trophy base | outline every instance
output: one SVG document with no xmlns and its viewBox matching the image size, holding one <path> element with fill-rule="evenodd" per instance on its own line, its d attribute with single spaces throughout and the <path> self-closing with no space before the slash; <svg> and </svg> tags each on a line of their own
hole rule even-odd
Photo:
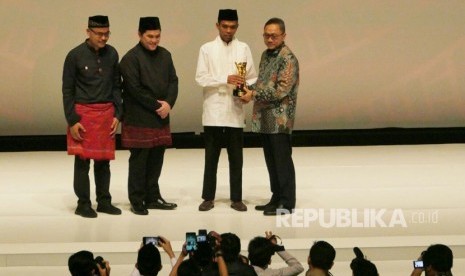
<svg viewBox="0 0 465 276">
<path fill-rule="evenodd" d="M 233 96 L 238 97 L 243 97 L 241 96 L 245 95 L 245 91 L 238 91 L 234 90 L 233 92 Z"/>
<path fill-rule="evenodd" d="M 244 85 L 243 87 L 243 85 L 238 85 L 233 91 L 233 96 L 237 97 L 241 97 L 247 93 L 243 90 Z"/>
</svg>

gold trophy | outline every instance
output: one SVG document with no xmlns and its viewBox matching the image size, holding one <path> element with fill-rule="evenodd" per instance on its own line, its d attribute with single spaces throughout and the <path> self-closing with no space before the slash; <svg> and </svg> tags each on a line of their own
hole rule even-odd
<svg viewBox="0 0 465 276">
<path fill-rule="evenodd" d="M 246 68 L 247 62 L 235 62 L 235 63 L 239 77 L 240 75 L 245 81 L 246 73 Z M 243 89 L 245 84 L 239 84 L 241 85 L 237 85 L 235 89 L 233 91 L 233 96 L 240 97 L 244 95 L 245 93 L 244 89 Z"/>
</svg>

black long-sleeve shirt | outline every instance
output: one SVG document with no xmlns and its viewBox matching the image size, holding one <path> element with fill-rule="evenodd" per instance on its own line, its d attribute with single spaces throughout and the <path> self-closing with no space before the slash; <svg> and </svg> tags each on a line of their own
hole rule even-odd
<svg viewBox="0 0 465 276">
<path fill-rule="evenodd" d="M 121 83 L 121 78 L 118 66 L 119 57 L 117 51 L 112 46 L 108 45 L 96 52 L 86 41 L 70 51 L 65 59 L 63 71 L 62 84 L 63 101 L 65 116 L 68 123 L 71 126 L 80 121 L 80 116 L 76 113 L 74 105 L 77 103 L 87 104 L 92 103 L 103 103 L 112 102 L 115 107 L 115 117 L 121 120 L 122 114 Z"/>
<path fill-rule="evenodd" d="M 169 124 L 169 116 L 163 119 L 154 111 L 161 106 L 156 100 L 161 100 L 165 101 L 173 108 L 177 98 L 178 92 L 178 79 L 170 52 L 162 47 L 158 46 L 155 51 L 150 51 L 146 49 L 139 43 L 127 52 L 123 57 L 120 63 L 120 69 L 123 80 L 123 90 L 124 124 L 139 127 L 160 128 Z"/>
</svg>

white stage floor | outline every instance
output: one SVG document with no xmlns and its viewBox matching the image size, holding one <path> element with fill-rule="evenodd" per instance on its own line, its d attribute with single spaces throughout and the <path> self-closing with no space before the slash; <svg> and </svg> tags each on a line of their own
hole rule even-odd
<svg viewBox="0 0 465 276">
<path fill-rule="evenodd" d="M 218 172 L 218 185 L 215 209 L 205 213 L 197 211 L 201 198 L 203 167 L 203 149 L 168 149 L 165 155 L 165 163 L 160 181 L 162 194 L 166 200 L 178 203 L 178 209 L 173 211 L 150 210 L 149 216 L 136 216 L 130 212 L 127 196 L 127 151 L 117 151 L 116 161 L 111 161 L 113 203 L 124 210 L 121 216 L 100 215 L 95 219 L 87 219 L 74 215 L 76 200 L 72 187 L 73 159 L 64 152 L 38 152 L 0 153 L 0 275 L 66 275 L 66 260 L 70 253 L 83 249 L 91 250 L 108 258 L 113 265 L 112 275 L 129 275 L 141 237 L 145 235 L 163 235 L 172 240 L 174 249 L 179 250 L 186 232 L 202 229 L 236 233 L 244 242 L 242 249 L 246 249 L 247 240 L 271 230 L 282 237 L 286 246 L 296 254 L 305 267 L 308 250 L 314 240 L 327 240 L 337 248 L 337 261 L 332 273 L 336 275 L 350 275 L 349 263 L 353 256 L 350 248 L 358 245 L 378 267 L 381 275 L 408 275 L 411 271 L 411 262 L 424 248 L 433 243 L 445 243 L 453 248 L 456 258 L 453 271 L 455 275 L 463 275 L 465 271 L 465 145 L 459 144 L 438 145 L 345 147 L 297 147 L 293 154 L 297 177 L 297 214 L 283 218 L 267 217 L 254 210 L 254 205 L 266 202 L 270 197 L 268 177 L 262 151 L 258 148 L 244 149 L 243 198 L 249 209 L 245 214 L 230 209 L 227 154 L 223 149 Z M 167 265 L 160 275 L 168 275 Z"/>
</svg>

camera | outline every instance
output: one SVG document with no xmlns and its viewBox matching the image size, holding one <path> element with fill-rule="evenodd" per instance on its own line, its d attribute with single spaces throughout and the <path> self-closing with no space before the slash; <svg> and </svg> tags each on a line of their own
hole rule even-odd
<svg viewBox="0 0 465 276">
<path fill-rule="evenodd" d="M 150 237 L 143 237 L 143 244 L 145 245 L 151 243 L 155 245 L 156 246 L 158 246 L 160 242 L 160 241 L 159 237 L 155 237 L 154 236 Z"/>
<path fill-rule="evenodd" d="M 106 265 L 105 265 L 103 257 L 99 256 L 97 256 L 94 260 L 95 264 L 98 266 L 97 269 L 97 271 L 99 266 L 102 269 L 106 269 Z"/>
<path fill-rule="evenodd" d="M 413 261 L 413 267 L 416 268 L 424 268 L 424 266 L 423 261 L 419 260 L 415 260 L 417 261 Z"/>
</svg>

